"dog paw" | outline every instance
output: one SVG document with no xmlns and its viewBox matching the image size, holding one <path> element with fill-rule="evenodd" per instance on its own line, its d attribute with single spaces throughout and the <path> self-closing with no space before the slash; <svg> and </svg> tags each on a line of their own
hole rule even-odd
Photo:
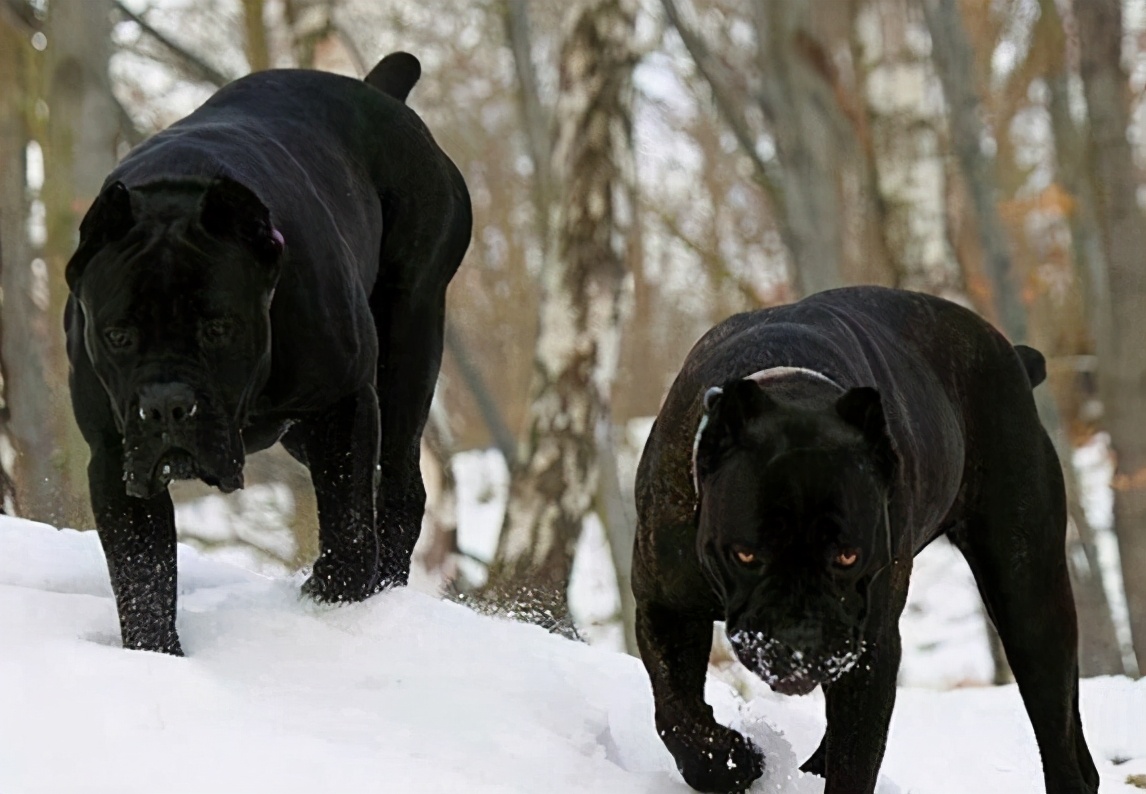
<svg viewBox="0 0 1146 794">
<path fill-rule="evenodd" d="M 680 727 L 672 729 L 673 735 L 662 735 L 676 760 L 678 768 L 687 783 L 698 791 L 719 794 L 735 794 L 746 791 L 754 781 L 764 773 L 764 760 L 762 752 L 752 742 L 735 731 L 722 726 L 717 725 L 692 732 L 689 736 L 679 736 Z"/>
<path fill-rule="evenodd" d="M 177 636 L 172 634 L 158 637 L 150 637 L 138 635 L 132 636 L 125 636 L 122 642 L 124 649 L 149 651 L 181 657 L 185 655 Z"/>
<path fill-rule="evenodd" d="M 318 602 L 329 603 L 355 602 L 364 600 L 377 591 L 377 573 L 373 570 L 366 570 L 361 567 L 339 563 L 326 556 L 320 556 L 313 567 L 311 574 L 302 585 L 302 593 Z"/>
</svg>

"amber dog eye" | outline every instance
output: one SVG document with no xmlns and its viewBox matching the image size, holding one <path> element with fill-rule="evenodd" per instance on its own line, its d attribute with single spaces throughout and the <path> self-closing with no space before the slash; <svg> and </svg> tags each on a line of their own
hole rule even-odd
<svg viewBox="0 0 1146 794">
<path fill-rule="evenodd" d="M 742 564 L 747 565 L 752 565 L 758 561 L 757 555 L 751 550 L 743 546 L 733 546 L 732 551 L 733 557 Z"/>
<path fill-rule="evenodd" d="M 859 549 L 844 549 L 833 560 L 836 565 L 842 568 L 849 568 L 855 565 L 859 558 Z"/>
</svg>

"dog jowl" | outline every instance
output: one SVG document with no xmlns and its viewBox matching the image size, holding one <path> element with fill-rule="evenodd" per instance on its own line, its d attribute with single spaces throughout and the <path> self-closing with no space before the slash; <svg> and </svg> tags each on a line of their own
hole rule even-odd
<svg viewBox="0 0 1146 794">
<path fill-rule="evenodd" d="M 89 481 L 92 505 L 115 593 L 124 646 L 181 654 L 176 624 L 175 524 L 168 483 L 194 477 L 227 493 L 243 486 L 244 456 L 279 442 L 310 469 L 318 506 L 321 550 L 303 590 L 325 601 L 360 600 L 387 586 L 405 584 L 426 495 L 418 468 L 418 447 L 441 360 L 445 289 L 469 245 L 471 222 L 468 194 L 460 174 L 403 100 L 421 72 L 413 56 L 398 52 L 384 59 L 364 81 L 304 70 L 274 70 L 249 76 L 221 89 L 197 111 L 131 152 L 111 175 L 81 224 L 80 243 L 66 270 L 71 296 L 65 314 L 74 414 L 90 448 Z"/>
<path fill-rule="evenodd" d="M 824 688 L 827 717 L 826 736 L 802 769 L 824 776 L 829 794 L 873 793 L 886 744 L 900 656 L 899 624 L 914 555 L 943 534 L 966 556 L 1007 653 L 1038 742 L 1047 792 L 1095 792 L 1098 781 L 1078 715 L 1077 629 L 1065 558 L 1066 501 L 1059 462 L 1036 414 L 1032 391 L 1045 377 L 1045 361 L 1037 351 L 1008 342 L 974 313 L 936 297 L 860 286 L 821 293 L 795 304 L 734 316 L 705 335 L 693 348 L 666 398 L 642 455 L 637 478 L 638 527 L 633 572 L 638 641 L 655 696 L 657 729 L 687 782 L 699 791 L 741 792 L 761 775 L 766 761 L 750 740 L 716 722 L 703 694 L 713 622 L 720 621 L 739 660 L 780 694 L 797 695 Z"/>
</svg>

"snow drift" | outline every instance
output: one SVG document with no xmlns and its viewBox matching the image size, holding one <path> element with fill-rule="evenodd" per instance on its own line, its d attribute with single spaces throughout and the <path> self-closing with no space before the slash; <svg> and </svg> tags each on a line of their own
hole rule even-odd
<svg viewBox="0 0 1146 794">
<path fill-rule="evenodd" d="M 410 792 L 688 792 L 653 729 L 651 692 L 638 659 L 557 638 L 535 627 L 489 618 L 411 590 L 390 591 L 358 606 L 321 607 L 298 598 L 299 579 L 268 579 L 181 547 L 179 625 L 187 659 L 120 649 L 116 614 L 97 535 L 0 518 L 0 792 L 276 792 L 355 791 Z M 901 688 L 879 790 L 883 793 L 1041 792 L 1038 753 L 1015 687 L 941 692 Z M 783 698 L 755 688 L 747 702 L 718 680 L 710 680 L 708 696 L 720 719 L 745 731 L 766 750 L 768 770 L 752 791 L 815 794 L 823 789 L 822 779 L 800 774 L 797 764 L 817 745 L 824 721 L 821 697 Z M 1115 678 L 1083 681 L 1083 721 L 1108 794 L 1141 791 L 1125 782 L 1132 775 L 1146 775 L 1146 682 Z"/>
</svg>

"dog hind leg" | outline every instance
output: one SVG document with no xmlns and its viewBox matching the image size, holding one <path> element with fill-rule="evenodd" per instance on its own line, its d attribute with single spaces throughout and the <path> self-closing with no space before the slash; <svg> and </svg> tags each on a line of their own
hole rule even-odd
<svg viewBox="0 0 1146 794">
<path fill-rule="evenodd" d="M 983 481 L 996 486 L 981 502 L 993 508 L 971 517 L 951 538 L 968 561 L 992 621 L 997 628 L 1033 728 L 1042 759 L 1047 794 L 1096 793 L 1099 778 L 1083 735 L 1078 704 L 1077 624 L 1065 553 L 1066 505 L 1061 471 L 1050 440 L 1042 433 L 1042 454 L 1024 462 L 1018 475 L 992 477 L 988 471 Z"/>
</svg>

